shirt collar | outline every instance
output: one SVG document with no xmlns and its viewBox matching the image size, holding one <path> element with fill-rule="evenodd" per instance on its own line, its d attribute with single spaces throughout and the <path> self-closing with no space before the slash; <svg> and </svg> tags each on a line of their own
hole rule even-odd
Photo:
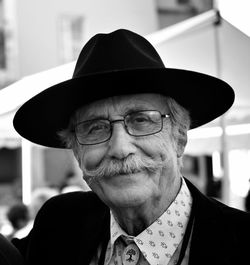
<svg viewBox="0 0 250 265">
<path fill-rule="evenodd" d="M 110 252 L 110 259 L 113 254 L 114 245 L 118 237 L 122 236 L 129 241 L 134 240 L 138 247 L 140 249 L 144 256 L 151 265 L 162 264 L 168 264 L 168 263 L 182 240 L 186 229 L 189 218 L 191 212 L 192 200 L 191 194 L 186 184 L 184 179 L 182 177 L 182 184 L 178 194 L 175 199 L 163 214 L 153 223 L 150 226 L 135 237 L 129 235 L 123 230 L 115 219 L 115 218 L 111 210 L 110 229 Z"/>
</svg>

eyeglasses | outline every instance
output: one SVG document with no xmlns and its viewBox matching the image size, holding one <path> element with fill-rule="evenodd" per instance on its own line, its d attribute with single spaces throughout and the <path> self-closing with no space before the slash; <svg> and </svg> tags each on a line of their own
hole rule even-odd
<svg viewBox="0 0 250 265">
<path fill-rule="evenodd" d="M 169 118 L 169 114 L 162 114 L 158 111 L 154 110 L 144 110 L 140 111 L 132 112 L 124 116 L 123 119 L 119 119 L 111 121 L 108 119 L 96 119 L 88 120 L 81 122 L 76 125 L 74 129 L 77 140 L 81 145 L 93 145 L 105 142 L 111 138 L 112 134 L 112 125 L 116 122 L 124 122 L 124 126 L 126 131 L 129 135 L 137 137 L 142 136 L 146 136 L 150 135 L 155 134 L 161 131 L 163 127 L 163 118 Z"/>
</svg>

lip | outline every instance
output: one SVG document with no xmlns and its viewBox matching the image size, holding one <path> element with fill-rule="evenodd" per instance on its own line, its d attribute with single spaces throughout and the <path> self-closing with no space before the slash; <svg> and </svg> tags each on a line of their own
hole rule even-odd
<svg viewBox="0 0 250 265">
<path fill-rule="evenodd" d="M 131 172 L 123 171 L 121 171 L 115 174 L 112 174 L 112 176 L 129 176 L 137 174 L 143 172 L 140 170 L 135 170 Z"/>
<path fill-rule="evenodd" d="M 141 172 L 142 171 L 138 171 L 136 172 L 130 173 L 126 173 L 124 172 L 110 176 L 107 176 L 106 180 L 111 181 L 117 183 L 130 183 L 135 182 L 138 178 L 138 177 Z"/>
</svg>

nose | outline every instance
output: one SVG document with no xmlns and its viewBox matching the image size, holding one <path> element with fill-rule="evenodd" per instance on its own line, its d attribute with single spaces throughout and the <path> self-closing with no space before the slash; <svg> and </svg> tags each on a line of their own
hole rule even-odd
<svg viewBox="0 0 250 265">
<path fill-rule="evenodd" d="M 132 154 L 134 154 L 136 150 L 136 146 L 133 144 L 134 140 L 134 137 L 128 134 L 124 126 L 124 122 L 117 122 L 112 124 L 112 135 L 109 141 L 109 147 L 108 154 L 109 156 L 114 158 L 121 159 L 125 158 Z"/>
</svg>

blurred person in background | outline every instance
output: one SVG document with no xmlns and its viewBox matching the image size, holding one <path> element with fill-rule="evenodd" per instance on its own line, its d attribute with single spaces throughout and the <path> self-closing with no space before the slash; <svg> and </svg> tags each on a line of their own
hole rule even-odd
<svg viewBox="0 0 250 265">
<path fill-rule="evenodd" d="M 31 197 L 31 201 L 29 205 L 27 206 L 26 207 L 29 213 L 29 218 L 27 222 L 26 221 L 26 225 L 16 231 L 12 237 L 13 238 L 19 238 L 19 239 L 23 238 L 28 235 L 33 226 L 33 223 L 36 216 L 38 212 L 44 203 L 49 199 L 59 194 L 59 192 L 55 189 L 47 187 L 39 187 L 41 188 L 36 188 L 32 193 Z"/>
<path fill-rule="evenodd" d="M 67 172 L 65 177 L 61 185 L 60 186 L 59 191 L 60 193 L 64 193 L 78 191 L 90 191 L 90 189 L 86 182 L 81 179 L 75 172 L 71 171 L 70 171 L 68 172 Z"/>
<path fill-rule="evenodd" d="M 49 199 L 59 194 L 59 192 L 57 189 L 48 187 L 44 186 L 46 187 L 41 187 L 37 188 L 32 192 L 30 205 L 29 206 L 30 211 L 31 219 L 34 220 L 38 212 L 45 202 Z"/>
<path fill-rule="evenodd" d="M 19 252 L 4 236 L 0 234 L 0 264 L 3 265 L 22 265 L 24 264 L 23 259 Z"/>
<path fill-rule="evenodd" d="M 48 264 L 58 265 L 95 264 L 137 264 L 226 265 L 244 264 L 249 259 L 250 217 L 248 213 L 232 208 L 205 196 L 181 174 L 182 158 L 187 141 L 187 131 L 212 121 L 227 111 L 234 102 L 234 93 L 231 87 L 222 80 L 200 73 L 186 70 L 166 68 L 154 47 L 143 37 L 128 30 L 121 29 L 110 33 L 94 35 L 84 46 L 78 58 L 72 78 L 49 88 L 26 102 L 17 112 L 14 119 L 14 127 L 20 135 L 35 143 L 49 147 L 72 149 L 86 180 L 92 192 L 77 192 L 59 195 L 46 202 L 39 212 L 35 220 L 33 229 L 25 239 L 13 241 L 25 258 L 27 264 L 43 265 Z"/>
<path fill-rule="evenodd" d="M 7 212 L 7 218 L 11 224 L 13 229 L 12 233 L 7 237 L 11 240 L 14 237 L 18 237 L 18 233 L 28 225 L 30 218 L 29 207 L 22 203 L 17 203 L 11 206 L 10 206 Z"/>
</svg>

